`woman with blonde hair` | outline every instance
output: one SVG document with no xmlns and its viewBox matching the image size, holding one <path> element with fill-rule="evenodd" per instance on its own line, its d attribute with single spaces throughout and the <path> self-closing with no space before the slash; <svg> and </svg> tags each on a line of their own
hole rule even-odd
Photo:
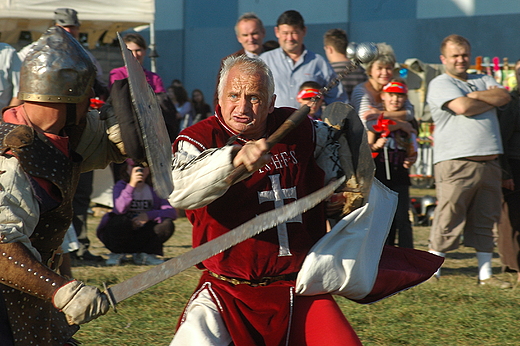
<svg viewBox="0 0 520 346">
<path fill-rule="evenodd" d="M 396 61 L 395 55 L 391 46 L 385 43 L 377 43 L 378 52 L 378 57 L 366 64 L 365 68 L 369 79 L 365 82 L 357 85 L 352 92 L 351 102 L 361 119 L 367 129 L 371 130 L 373 125 L 377 123 L 377 119 L 383 112 L 384 118 L 391 119 L 395 121 L 410 121 L 414 119 L 414 106 L 407 100 L 402 111 L 389 111 L 384 109 L 381 97 L 381 92 L 384 86 L 388 84 L 394 77 L 394 68 Z"/>
</svg>

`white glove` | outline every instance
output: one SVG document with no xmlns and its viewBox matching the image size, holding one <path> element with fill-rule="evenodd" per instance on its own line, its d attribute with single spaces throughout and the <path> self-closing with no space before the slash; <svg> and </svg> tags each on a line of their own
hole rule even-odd
<svg viewBox="0 0 520 346">
<path fill-rule="evenodd" d="M 107 129 L 108 138 L 111 142 L 115 144 L 119 150 L 123 155 L 127 155 L 125 149 L 124 144 L 121 137 L 121 133 L 119 124 L 114 124 Z"/>
<path fill-rule="evenodd" d="M 126 156 L 127 155 L 124 146 L 121 135 L 120 127 L 117 121 L 112 105 L 107 103 L 101 108 L 100 113 L 100 119 L 105 121 L 106 127 L 106 132 L 110 141 L 115 144 L 121 153 Z"/>
<path fill-rule="evenodd" d="M 58 289 L 55 293 L 53 299 L 54 306 L 65 314 L 69 324 L 81 324 L 86 323 L 100 316 L 106 314 L 110 307 L 107 296 L 96 287 L 92 286 L 87 286 L 81 282 L 77 281 L 71 281 Z"/>
</svg>

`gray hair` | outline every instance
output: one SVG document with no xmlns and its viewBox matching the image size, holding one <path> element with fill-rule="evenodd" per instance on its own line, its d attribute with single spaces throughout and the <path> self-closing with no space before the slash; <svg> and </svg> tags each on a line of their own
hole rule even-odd
<svg viewBox="0 0 520 346">
<path fill-rule="evenodd" d="M 262 32 L 265 33 L 265 29 L 262 21 L 255 13 L 251 12 L 247 12 L 247 13 L 242 14 L 238 19 L 235 25 L 235 32 L 237 36 L 239 35 L 238 28 L 238 24 L 243 21 L 248 21 L 252 20 L 257 21 L 258 24 Z"/>
<path fill-rule="evenodd" d="M 218 94 L 219 99 L 223 98 L 224 86 L 227 81 L 230 70 L 236 65 L 242 73 L 243 72 L 249 75 L 259 74 L 265 76 L 267 84 L 268 102 L 271 102 L 275 88 L 274 79 L 271 71 L 265 62 L 259 58 L 255 57 L 249 57 L 245 54 L 237 56 L 228 56 L 223 62 L 219 77 Z"/>
<path fill-rule="evenodd" d="M 390 65 L 394 66 L 396 62 L 396 58 L 392 47 L 385 43 L 377 43 L 376 45 L 378 50 L 378 54 L 376 58 L 369 62 L 364 64 L 365 69 L 368 76 L 372 67 L 374 63 L 378 62 L 385 65 Z"/>
</svg>

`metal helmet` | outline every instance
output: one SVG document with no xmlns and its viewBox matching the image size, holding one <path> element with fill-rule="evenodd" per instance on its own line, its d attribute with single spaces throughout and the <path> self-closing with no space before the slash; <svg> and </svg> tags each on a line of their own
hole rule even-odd
<svg viewBox="0 0 520 346">
<path fill-rule="evenodd" d="M 433 206 L 434 208 L 437 204 L 437 198 L 430 195 L 426 195 L 421 198 L 421 212 L 422 214 L 426 214 L 428 208 Z"/>
<path fill-rule="evenodd" d="M 48 29 L 40 38 L 29 52 L 22 65 L 20 75 L 20 83 L 18 99 L 27 101 L 61 103 L 79 103 L 89 96 L 96 74 L 96 69 L 91 59 L 77 40 L 62 28 L 57 25 Z"/>
</svg>

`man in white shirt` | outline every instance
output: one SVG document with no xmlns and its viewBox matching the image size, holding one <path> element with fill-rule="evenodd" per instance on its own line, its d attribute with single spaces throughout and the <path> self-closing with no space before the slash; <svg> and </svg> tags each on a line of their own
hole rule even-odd
<svg viewBox="0 0 520 346">
<path fill-rule="evenodd" d="M 261 20 L 254 12 L 247 12 L 240 16 L 237 21 L 235 27 L 235 31 L 237 40 L 242 46 L 242 48 L 235 52 L 225 57 L 221 61 L 221 65 L 219 72 L 222 68 L 222 62 L 230 56 L 237 56 L 245 54 L 250 57 L 256 57 L 265 51 L 263 41 L 265 37 L 265 29 Z M 217 76 L 217 82 L 216 84 L 213 102 L 214 107 L 216 107 L 218 103 L 218 94 L 217 89 L 219 81 L 219 73 Z"/>
<path fill-rule="evenodd" d="M 310 81 L 314 81 L 318 83 L 323 87 L 327 85 L 336 75 L 329 63 L 321 56 L 307 49 L 304 45 L 304 38 L 306 34 L 306 29 L 303 18 L 299 12 L 291 10 L 285 12 L 278 18 L 275 33 L 281 47 L 261 54 L 260 58 L 264 60 L 273 72 L 275 83 L 276 107 L 288 107 L 299 108 L 299 104 L 296 99 L 300 86 L 305 82 Z M 325 96 L 325 103 L 329 104 L 336 101 L 348 102 L 348 97 L 342 85 L 341 84 L 331 89 Z"/>
</svg>

